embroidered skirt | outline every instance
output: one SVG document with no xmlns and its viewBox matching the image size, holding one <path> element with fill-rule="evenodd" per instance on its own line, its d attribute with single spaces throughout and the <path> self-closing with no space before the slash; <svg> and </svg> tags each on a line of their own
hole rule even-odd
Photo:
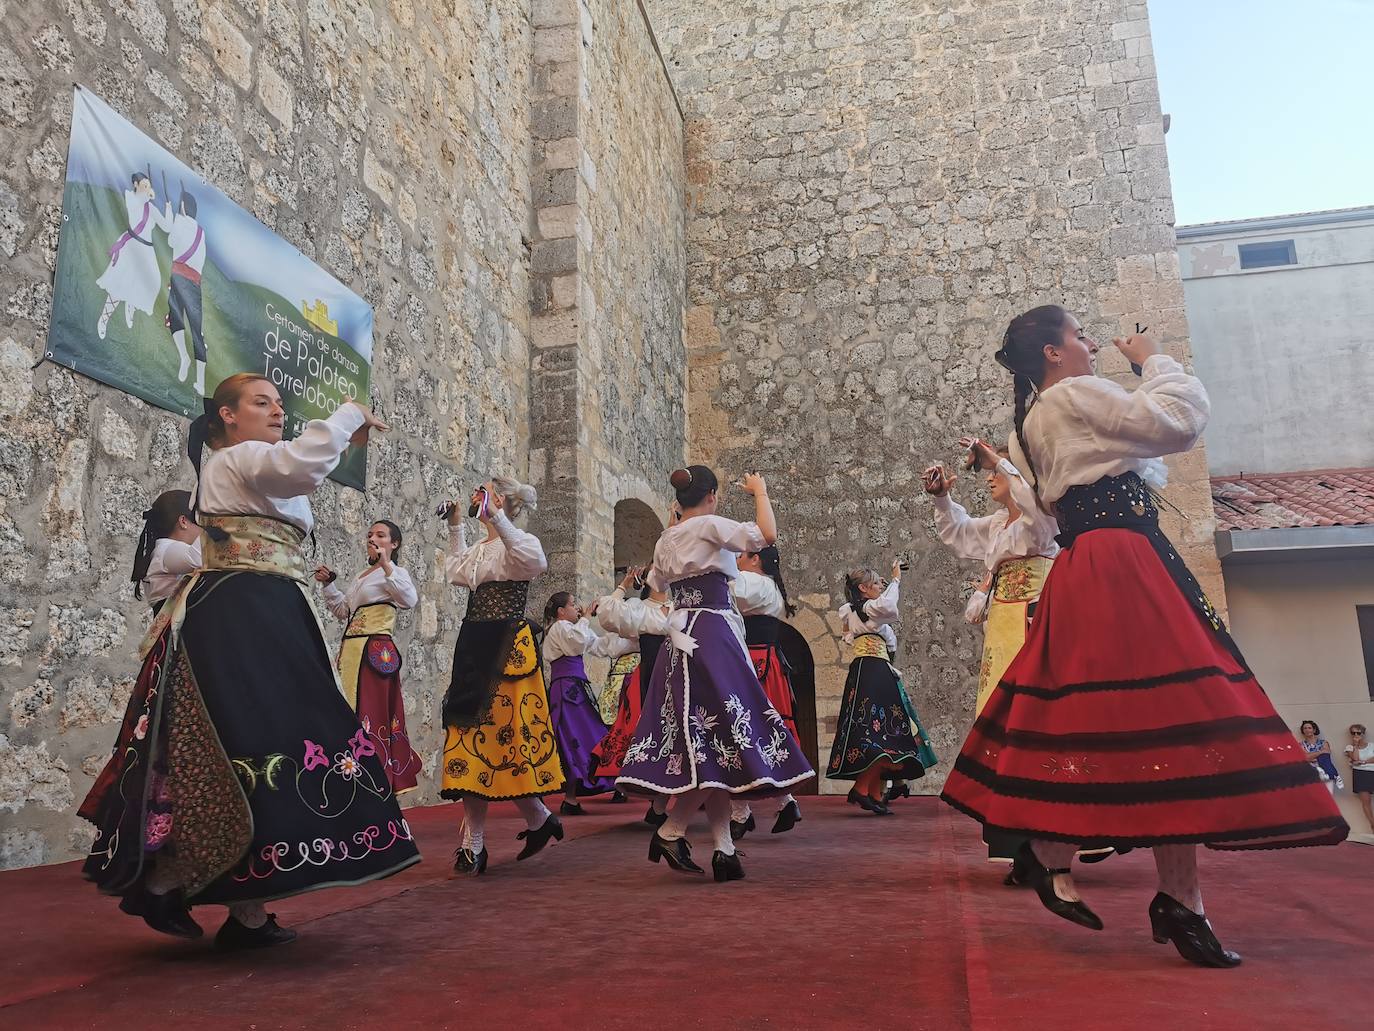
<svg viewBox="0 0 1374 1031">
<path fill-rule="evenodd" d="M 1038 556 L 1006 561 L 999 566 L 988 602 L 977 696 L 975 706 L 975 716 L 980 712 L 1008 666 L 1025 643 L 1029 624 L 1053 560 Z"/>
<path fill-rule="evenodd" d="M 597 699 L 597 707 L 603 723 L 610 725 L 616 720 L 619 710 L 619 704 L 629 677 L 638 666 L 640 661 L 640 654 L 635 652 L 616 657 L 612 662 L 608 674 L 606 683 Z"/>
<path fill-rule="evenodd" d="M 172 871 L 192 904 L 267 901 L 322 887 L 356 884 L 393 874 L 420 859 L 375 747 L 339 690 L 315 613 L 298 583 L 282 576 L 240 571 L 202 573 L 187 589 L 185 616 L 178 630 L 168 625 L 148 651 L 124 718 L 114 754 L 79 811 L 99 829 L 83 872 L 104 891 L 115 895 L 139 891 L 152 864 Z"/>
<path fill-rule="evenodd" d="M 883 656 L 858 654 L 851 662 L 842 698 L 835 737 L 826 771 L 827 778 L 853 781 L 876 764 L 882 763 L 890 779 L 910 780 L 923 777 L 927 768 L 934 766 L 937 760 L 897 671 Z M 860 642 L 874 637 L 866 634 Z"/>
<path fill-rule="evenodd" d="M 1194 842 L 1225 850 L 1336 843 L 1349 833 L 1332 800 L 1184 565 L 1157 527 L 1155 506 L 1138 479 L 1130 475 L 1075 489 L 1060 506 L 1061 551 L 1048 577 L 1026 645 L 1008 668 L 972 729 L 944 789 L 944 799 L 994 830 L 1092 847 Z"/>
<path fill-rule="evenodd" d="M 353 706 L 364 731 L 375 747 L 394 790 L 398 794 L 416 788 L 421 759 L 411 746 L 406 728 L 400 672 L 402 663 L 400 654 L 390 633 L 390 627 L 375 626 L 372 614 L 380 610 L 385 623 L 394 623 L 394 607 L 386 604 L 362 606 L 352 617 L 340 647 L 338 667 L 345 696 Z"/>
<path fill-rule="evenodd" d="M 762 797 L 806 779 L 814 773 L 780 714 L 767 700 L 743 643 L 741 619 L 731 606 L 728 581 L 723 574 L 714 573 L 685 579 L 673 584 L 675 618 L 684 622 L 683 632 L 697 643 L 690 654 L 670 638 L 659 653 L 638 722 L 617 783 L 623 787 L 674 795 L 698 788 L 721 788 L 733 794 Z"/>
<path fill-rule="evenodd" d="M 490 699 L 471 722 L 464 718 L 462 726 L 448 724 L 442 759 L 441 797 L 452 799 L 473 796 L 496 800 L 546 795 L 560 790 L 565 778 L 552 725 L 548 699 L 532 627 L 526 619 L 518 619 L 512 633 L 512 640 L 503 668 L 494 685 Z"/>
<path fill-rule="evenodd" d="M 641 675 L 645 668 L 637 663 L 634 668 L 624 679 L 620 692 L 615 720 L 603 739 L 593 750 L 594 769 L 597 776 L 615 778 L 620 774 L 625 755 L 637 725 L 642 706 Z"/>
<path fill-rule="evenodd" d="M 583 656 L 563 656 L 551 662 L 549 691 L 551 720 L 567 780 L 576 784 L 578 795 L 596 795 L 614 790 L 613 779 L 595 775 L 593 751 L 606 735 L 608 728 L 602 723 L 587 680 Z"/>
</svg>

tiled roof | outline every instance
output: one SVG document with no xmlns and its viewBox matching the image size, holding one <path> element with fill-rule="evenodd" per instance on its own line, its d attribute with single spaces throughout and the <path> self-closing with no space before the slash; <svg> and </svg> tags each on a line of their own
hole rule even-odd
<svg viewBox="0 0 1374 1031">
<path fill-rule="evenodd" d="M 1360 468 L 1211 478 L 1214 511 L 1219 529 L 1226 530 L 1365 525 L 1374 524 L 1374 468 Z"/>
</svg>

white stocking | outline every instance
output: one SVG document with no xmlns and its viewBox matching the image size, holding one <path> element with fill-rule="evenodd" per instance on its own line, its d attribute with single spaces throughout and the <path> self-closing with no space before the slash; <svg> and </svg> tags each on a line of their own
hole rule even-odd
<svg viewBox="0 0 1374 1031">
<path fill-rule="evenodd" d="M 745 823 L 749 818 L 751 814 L 751 809 L 748 801 L 731 796 L 730 809 L 730 820 L 737 823 Z"/>
<path fill-rule="evenodd" d="M 255 929 L 265 925 L 267 918 L 267 914 L 263 905 L 257 902 L 232 903 L 228 907 L 230 915 L 240 923 L 250 929 Z"/>
<path fill-rule="evenodd" d="M 731 795 L 720 788 L 706 789 L 706 809 L 712 834 L 714 849 L 728 856 L 735 854 L 735 846 L 730 834 Z"/>
<path fill-rule="evenodd" d="M 468 796 L 463 799 L 464 812 L 463 825 L 463 848 L 475 854 L 480 853 L 484 847 L 484 832 L 489 803 L 487 799 Z"/>
<path fill-rule="evenodd" d="M 683 838 L 691 819 L 696 813 L 706 794 L 705 789 L 692 789 L 677 795 L 668 810 L 668 818 L 659 829 L 658 834 L 663 840 L 672 841 Z"/>
<path fill-rule="evenodd" d="M 550 811 L 538 797 L 528 797 L 514 800 L 516 807 L 525 820 L 529 830 L 535 830 L 541 827 L 550 815 Z"/>
</svg>

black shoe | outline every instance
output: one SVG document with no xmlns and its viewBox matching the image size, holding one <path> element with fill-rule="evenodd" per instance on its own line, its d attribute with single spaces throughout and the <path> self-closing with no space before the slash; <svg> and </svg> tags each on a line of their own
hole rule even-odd
<svg viewBox="0 0 1374 1031">
<path fill-rule="evenodd" d="M 280 927 L 276 922 L 274 914 L 268 914 L 266 922 L 258 928 L 249 928 L 231 915 L 222 926 L 216 936 L 215 943 L 216 948 L 223 950 L 252 949 L 284 944 L 294 941 L 298 936 L 296 931 Z"/>
<path fill-rule="evenodd" d="M 1154 942 L 1162 943 L 1171 940 L 1181 957 L 1199 966 L 1218 968 L 1235 967 L 1243 961 L 1240 955 L 1221 946 L 1205 917 L 1192 911 L 1161 891 L 1156 894 L 1149 907 L 1149 915 Z"/>
<path fill-rule="evenodd" d="M 732 841 L 737 841 L 742 839 L 747 833 L 756 829 L 756 824 L 752 812 L 745 821 L 736 821 L 731 818 L 730 825 L 730 834 Z"/>
<path fill-rule="evenodd" d="M 1015 887 L 1022 887 L 1030 885 L 1030 873 L 1023 858 L 1018 855 L 1013 861 L 1010 869 L 1003 880 L 1004 886 Z"/>
<path fill-rule="evenodd" d="M 771 833 L 778 834 L 790 831 L 802 818 L 798 803 L 792 799 L 779 811 Z"/>
<path fill-rule="evenodd" d="M 664 840 L 656 832 L 650 842 L 648 857 L 651 862 L 657 863 L 661 859 L 666 860 L 671 868 L 679 872 L 705 873 L 691 858 L 691 846 L 684 838 L 673 841 Z"/>
<path fill-rule="evenodd" d="M 660 827 L 667 821 L 667 812 L 660 813 L 656 812 L 651 804 L 644 817 L 644 822 L 656 828 Z"/>
<path fill-rule="evenodd" d="M 883 802 L 876 800 L 870 798 L 870 810 L 874 815 L 883 816 L 894 815 L 893 810 Z"/>
<path fill-rule="evenodd" d="M 898 798 L 910 798 L 911 794 L 909 787 L 906 783 L 895 784 L 890 786 L 885 794 L 885 801 L 889 803 Z"/>
<path fill-rule="evenodd" d="M 628 803 L 629 799 L 627 795 L 619 790 L 616 790 L 609 801 L 614 804 Z"/>
<path fill-rule="evenodd" d="M 1081 864 L 1094 864 L 1102 862 L 1114 854 L 1114 850 L 1096 851 L 1085 853 L 1081 853 L 1076 857 Z"/>
<path fill-rule="evenodd" d="M 713 853 L 712 864 L 713 875 L 716 882 L 723 882 L 744 879 L 745 875 L 738 852 L 727 855 L 718 850 Z"/>
<path fill-rule="evenodd" d="M 476 877 L 485 872 L 488 862 L 488 851 L 483 847 L 480 851 L 474 854 L 470 849 L 462 848 L 456 850 L 453 871 L 457 874 Z"/>
<path fill-rule="evenodd" d="M 197 939 L 203 936 L 203 930 L 191 916 L 181 891 L 178 889 L 161 895 L 151 893 L 144 890 L 121 899 L 119 907 L 123 912 L 141 917 L 150 928 L 165 934 L 189 940 Z"/>
<path fill-rule="evenodd" d="M 1092 930 L 1100 930 L 1104 927 L 1101 919 L 1082 901 L 1067 901 L 1060 898 L 1054 890 L 1053 875 L 1070 873 L 1068 869 L 1047 869 L 1035 856 L 1029 842 L 1022 844 L 1020 855 L 1026 869 L 1029 881 L 1046 909 L 1058 916 Z"/>
<path fill-rule="evenodd" d="M 867 796 L 859 794 L 856 789 L 851 789 L 848 794 L 846 799 L 849 804 L 856 805 L 868 812 L 873 812 L 873 803 Z"/>
<path fill-rule="evenodd" d="M 517 835 L 517 839 L 523 839 L 526 843 L 517 857 L 517 861 L 527 859 L 545 848 L 551 838 L 561 841 L 564 837 L 564 829 L 558 817 L 550 813 L 543 824 L 538 829 L 522 831 Z"/>
<path fill-rule="evenodd" d="M 560 815 L 567 816 L 580 816 L 585 815 L 585 811 L 580 803 L 570 802 L 565 799 L 561 802 L 559 811 Z"/>
</svg>

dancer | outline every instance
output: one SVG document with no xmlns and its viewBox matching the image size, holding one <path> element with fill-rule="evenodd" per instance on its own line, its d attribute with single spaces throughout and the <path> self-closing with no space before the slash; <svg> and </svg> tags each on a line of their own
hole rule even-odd
<svg viewBox="0 0 1374 1031">
<path fill-rule="evenodd" d="M 983 562 L 987 575 L 983 588 L 974 592 L 966 608 L 965 619 L 984 626 L 983 650 L 974 713 L 975 718 L 1023 643 L 1046 576 L 1059 549 L 1054 540 L 1059 528 L 1053 518 L 1040 507 L 1032 489 L 1009 459 L 1009 451 L 999 449 L 997 462 L 989 468 L 980 460 L 985 448 L 970 452 L 986 475 L 989 491 L 999 510 L 991 515 L 974 518 L 948 494 L 956 478 L 937 463 L 925 469 L 923 487 L 934 499 L 936 529 L 941 540 L 961 558 Z M 983 828 L 990 862 L 1013 862 L 1025 839 L 1018 837 Z M 1012 868 L 1004 883 L 1017 885 L 1020 871 Z M 964 437 L 959 443 L 966 451 L 979 441 Z"/>
<path fill-rule="evenodd" d="M 616 634 L 599 635 L 591 628 L 589 616 L 595 614 L 595 604 L 585 613 L 569 592 L 559 591 L 550 597 L 544 609 L 545 634 L 544 649 L 550 664 L 549 700 L 551 718 L 566 776 L 560 814 L 571 816 L 586 814 L 577 797 L 614 791 L 614 780 L 595 773 L 594 749 L 606 736 L 608 729 L 601 720 L 586 675 L 584 656 L 613 657 L 626 652 L 632 643 Z"/>
<path fill-rule="evenodd" d="M 149 176 L 142 171 L 131 175 L 131 188 L 123 192 L 128 227 L 109 250 L 109 262 L 95 283 L 106 295 L 96 327 L 99 339 L 105 340 L 109 319 L 123 303 L 126 326 L 132 330 L 135 309 L 151 315 L 161 288 L 161 275 L 152 237 L 154 227 L 170 232 L 172 219 L 155 206 L 156 196 Z"/>
<path fill-rule="evenodd" d="M 746 644 L 761 685 L 770 703 L 780 714 L 797 747 L 801 751 L 794 712 L 794 695 L 787 663 L 777 645 L 779 626 L 782 620 L 796 613 L 796 607 L 788 599 L 781 572 L 780 557 L 775 544 L 753 552 L 747 552 L 738 558 L 739 573 L 731 586 L 735 604 L 744 620 Z M 772 834 L 789 832 L 802 818 L 799 805 L 791 792 L 779 795 Z M 756 827 L 750 804 L 746 799 L 732 799 L 731 836 L 738 841 Z"/>
<path fill-rule="evenodd" d="M 341 695 L 306 587 L 307 570 L 301 544 L 314 525 L 308 497 L 335 467 L 349 444 L 366 445 L 369 432 L 387 426 L 356 401 L 343 404 L 326 420 L 314 420 L 291 442 L 281 440 L 284 412 L 278 391 L 260 375 L 238 374 L 218 385 L 208 414 L 193 422 L 188 453 L 197 470 L 204 571 L 190 576 L 164 606 L 145 640 L 143 664 L 112 756 L 79 811 L 99 829 L 83 871 L 104 893 L 122 895 L 121 909 L 172 935 L 194 939 L 203 933 L 187 907 L 212 903 L 229 904 L 231 914 L 215 938 L 219 948 L 269 947 L 296 938 L 262 907 L 264 902 L 326 886 L 362 883 L 398 872 L 420 859 L 374 748 Z M 207 440 L 212 450 L 201 466 L 201 449 Z"/>
<path fill-rule="evenodd" d="M 1172 941 L 1183 958 L 1204 966 L 1233 967 L 1241 958 L 1220 946 L 1204 914 L 1196 867 L 1196 843 L 1220 849 L 1273 848 L 1336 843 L 1349 829 L 1187 568 L 1159 529 L 1154 488 L 1167 478 L 1159 456 L 1189 450 L 1203 431 L 1210 407 L 1203 385 L 1143 334 L 1113 342 L 1144 376 L 1134 393 L 1093 374 L 1097 346 L 1064 308 L 1045 305 L 1013 319 L 995 359 L 1014 375 L 1016 465 L 1025 469 L 1042 502 L 1057 514 L 1062 549 L 1047 580 L 1026 644 L 1007 669 L 969 734 L 943 792 L 947 802 L 995 829 L 1032 838 L 1020 857 L 1043 905 L 1058 916 L 1097 930 L 1103 924 L 1075 891 L 1068 868 L 1078 846 L 1123 844 L 1154 847 L 1160 880 L 1148 913 L 1155 941 Z"/>
<path fill-rule="evenodd" d="M 556 792 L 566 779 L 554 735 L 535 627 L 525 616 L 529 580 L 547 570 L 547 562 L 539 540 L 512 522 L 537 505 L 535 488 L 509 478 L 496 477 L 471 493 L 469 512 L 481 521 L 486 536 L 469 548 L 458 507 L 446 503 L 451 545 L 444 569 L 450 583 L 469 588 L 467 607 L 455 646 L 451 679 L 442 710 L 447 731 L 442 761 L 442 798 L 464 800 L 463 841 L 455 853 L 454 872 L 479 877 L 489 862 L 483 836 L 490 801 L 512 800 L 528 825 L 517 837 L 525 843 L 517 859 L 526 860 L 565 834 L 560 820 L 546 808 L 539 796 Z"/>
<path fill-rule="evenodd" d="M 891 581 L 885 584 L 875 571 L 864 567 L 850 572 L 845 577 L 845 602 L 838 611 L 845 642 L 852 645 L 853 654 L 843 694 L 826 775 L 832 779 L 856 781 L 846 800 L 875 815 L 892 815 L 883 794 L 884 780 L 905 781 L 919 778 L 938 761 L 905 689 L 900 672 L 895 666 L 896 636 L 890 624 L 898 618 L 899 585 L 902 571 L 901 561 L 893 561 Z"/>
<path fill-rule="evenodd" d="M 168 241 L 173 257 L 168 286 L 168 310 L 166 325 L 177 348 L 179 362 L 178 380 L 185 383 L 190 372 L 192 355 L 195 361 L 194 385 L 198 396 L 204 396 L 207 351 L 202 329 L 203 307 L 201 280 L 207 252 L 204 228 L 196 221 L 197 205 L 194 195 L 182 189 L 178 212 L 173 216 L 169 200 L 165 215 L 171 222 Z M 187 349 L 186 336 L 188 330 L 191 336 L 191 348 Z"/>
<path fill-rule="evenodd" d="M 392 636 L 398 609 L 411 609 L 418 601 L 418 593 L 406 569 L 397 564 L 403 537 L 400 528 L 391 520 L 379 520 L 370 525 L 365 541 L 369 565 L 341 591 L 335 583 L 338 574 L 322 564 L 315 569 L 315 579 L 323 585 L 324 602 L 332 614 L 346 623 L 336 663 L 345 697 L 354 709 L 367 736 L 373 742 L 395 793 L 400 794 L 416 788 L 422 761 L 412 747 L 407 733 L 400 673 L 402 658 Z"/>
<path fill-rule="evenodd" d="M 710 468 L 696 465 L 674 471 L 671 477 L 682 520 L 665 530 L 657 543 L 648 582 L 656 589 L 670 588 L 673 606 L 667 645 L 657 658 L 640 719 L 617 783 L 675 797 L 665 823 L 656 831 L 649 848 L 649 861 L 667 860 L 672 869 L 700 873 L 684 835 L 690 818 L 704 802 L 714 838 L 713 875 L 719 883 L 745 876 L 729 832 L 730 795 L 772 796 L 814 773 L 787 731 L 785 721 L 764 694 L 744 645 L 743 622 L 730 600 L 729 583 L 737 574 L 736 554 L 761 549 L 776 539 L 776 523 L 763 476 L 748 473 L 739 485 L 754 498 L 755 522 L 741 523 L 716 515 L 718 482 Z"/>
<path fill-rule="evenodd" d="M 136 550 L 132 576 L 135 587 L 135 596 L 150 603 L 157 615 L 164 600 L 175 593 L 183 578 L 201 567 L 202 561 L 200 541 L 201 531 L 191 511 L 191 497 L 189 491 L 173 490 L 161 493 L 149 509 L 143 513 L 144 525 Z"/>
<path fill-rule="evenodd" d="M 599 601 L 597 616 L 602 627 L 631 641 L 638 650 L 639 661 L 623 682 L 614 723 L 604 738 L 593 751 L 597 776 L 618 778 L 640 716 L 645 694 L 666 634 L 671 610 L 666 593 L 643 584 L 639 594 L 627 597 L 627 593 L 642 583 L 646 570 L 642 567 L 631 567 L 615 592 Z M 667 819 L 668 795 L 655 794 L 643 821 L 657 828 Z"/>
</svg>

